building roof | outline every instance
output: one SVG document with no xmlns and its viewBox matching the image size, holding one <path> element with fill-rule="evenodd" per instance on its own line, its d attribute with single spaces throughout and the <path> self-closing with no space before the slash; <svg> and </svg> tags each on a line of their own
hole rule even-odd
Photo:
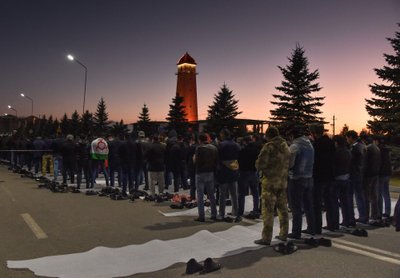
<svg viewBox="0 0 400 278">
<path fill-rule="evenodd" d="M 186 63 L 187 64 L 192 64 L 196 65 L 196 63 L 194 59 L 187 53 L 189 52 L 186 52 L 180 59 L 177 64 L 178 65 Z"/>
</svg>

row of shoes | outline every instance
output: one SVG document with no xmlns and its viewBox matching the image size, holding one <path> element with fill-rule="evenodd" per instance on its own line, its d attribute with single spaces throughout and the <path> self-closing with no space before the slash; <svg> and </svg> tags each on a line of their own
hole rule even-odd
<svg viewBox="0 0 400 278">
<path fill-rule="evenodd" d="M 192 258 L 187 262 L 186 267 L 186 274 L 190 275 L 199 272 L 200 274 L 204 274 L 216 271 L 220 269 L 221 269 L 221 265 L 210 258 L 206 259 L 202 265 L 193 258 Z"/>
</svg>

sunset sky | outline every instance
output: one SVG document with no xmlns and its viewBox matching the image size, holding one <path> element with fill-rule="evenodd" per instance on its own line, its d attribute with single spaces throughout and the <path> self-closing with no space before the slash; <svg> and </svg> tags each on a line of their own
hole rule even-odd
<svg viewBox="0 0 400 278">
<path fill-rule="evenodd" d="M 213 96 L 225 82 L 239 100 L 240 118 L 268 119 L 272 96 L 283 77 L 277 67 L 287 65 L 289 57 L 297 42 L 303 47 L 310 63 L 310 70 L 319 69 L 321 90 L 319 96 L 326 96 L 323 115 L 329 122 L 335 113 L 337 120 L 337 132 L 345 123 L 352 129 L 360 130 L 368 119 L 364 99 L 372 97 L 367 84 L 379 82 L 372 68 L 384 66 L 383 53 L 393 53 L 386 37 L 393 37 L 400 21 L 400 1 L 396 0 L 275 1 L 271 0 L 229 1 L 138 0 L 134 1 L 28 1 L 6 0 L 0 2 L 0 113 L 13 112 L 6 109 L 9 104 L 16 108 L 21 116 L 30 115 L 30 102 L 18 96 L 21 91 L 34 99 L 34 113 L 61 117 L 65 111 L 69 116 L 75 109 L 81 112 L 82 108 L 84 76 L 83 68 L 67 59 L 66 55 L 71 53 L 88 67 L 87 108 L 93 112 L 100 98 L 104 96 L 111 121 L 123 119 L 127 123 L 135 122 L 144 102 L 149 106 L 151 120 L 165 120 L 170 103 L 176 92 L 176 62 L 187 50 L 197 63 L 197 84 L 200 120 L 206 118 L 208 105 L 212 104 Z"/>
</svg>

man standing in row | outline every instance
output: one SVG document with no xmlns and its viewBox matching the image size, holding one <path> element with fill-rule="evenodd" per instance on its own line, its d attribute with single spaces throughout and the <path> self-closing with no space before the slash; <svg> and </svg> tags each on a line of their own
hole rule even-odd
<svg viewBox="0 0 400 278">
<path fill-rule="evenodd" d="M 268 141 L 264 146 L 261 151 L 256 162 L 256 169 L 260 172 L 262 187 L 262 191 L 261 195 L 262 199 L 262 214 L 264 225 L 262 232 L 262 238 L 255 241 L 256 244 L 265 245 L 270 245 L 272 238 L 274 215 L 274 208 L 277 208 L 280 224 L 280 233 L 278 238 L 281 240 L 286 241 L 288 233 L 288 217 L 287 198 L 286 193 L 290 154 L 288 145 L 284 139 L 280 136 L 277 128 L 273 127 L 269 127 L 266 132 L 266 136 Z"/>
<path fill-rule="evenodd" d="M 215 195 L 215 190 L 214 177 L 218 162 L 218 152 L 217 148 L 213 145 L 207 143 L 207 137 L 203 132 L 199 136 L 199 145 L 196 149 L 194 157 L 194 161 L 196 173 L 196 179 L 197 201 L 198 211 L 199 217 L 194 220 L 201 222 L 205 222 L 204 205 L 204 193 L 206 192 L 208 197 L 210 201 L 211 213 L 211 219 L 216 220 L 217 213 Z"/>
</svg>

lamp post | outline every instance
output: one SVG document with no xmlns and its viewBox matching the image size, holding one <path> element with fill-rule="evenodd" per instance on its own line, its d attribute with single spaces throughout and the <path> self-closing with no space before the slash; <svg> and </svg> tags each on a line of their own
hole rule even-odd
<svg viewBox="0 0 400 278">
<path fill-rule="evenodd" d="M 16 117 L 18 117 L 18 113 L 17 110 L 10 105 L 8 105 L 8 108 L 14 111 L 16 115 Z"/>
<path fill-rule="evenodd" d="M 31 116 L 33 116 L 33 110 L 34 112 L 33 107 L 34 103 L 32 98 L 28 96 L 21 92 L 20 95 L 22 97 L 30 100 L 31 102 Z"/>
<path fill-rule="evenodd" d="M 86 97 L 87 79 L 87 75 L 88 69 L 83 63 L 78 60 L 73 56 L 70 54 L 68 54 L 67 57 L 70 61 L 74 61 L 84 68 L 85 75 L 84 86 L 84 93 L 83 106 L 82 115 L 84 114 L 85 110 L 85 101 Z"/>
</svg>

